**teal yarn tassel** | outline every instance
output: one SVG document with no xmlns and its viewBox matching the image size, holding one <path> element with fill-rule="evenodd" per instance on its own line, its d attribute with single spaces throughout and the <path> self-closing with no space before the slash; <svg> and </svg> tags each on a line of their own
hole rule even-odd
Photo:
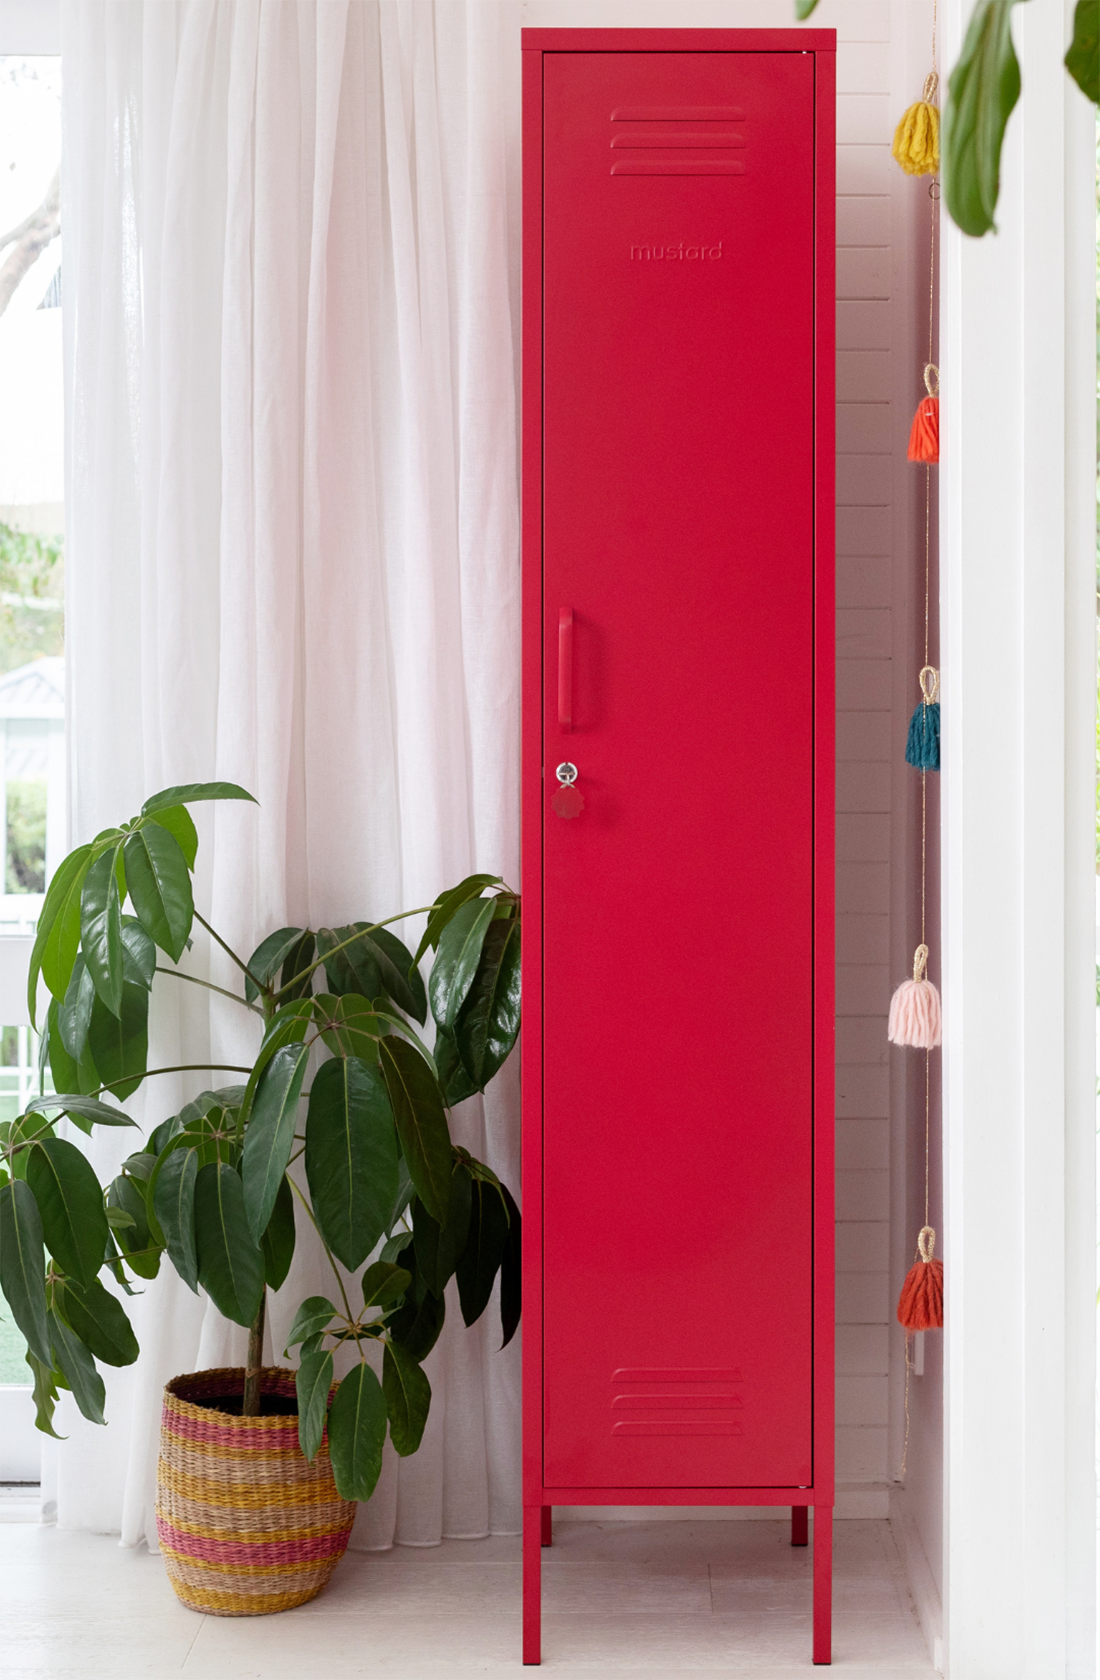
<svg viewBox="0 0 1100 1680">
<path fill-rule="evenodd" d="M 910 720 L 905 757 L 908 764 L 921 771 L 940 771 L 940 706 L 936 698 L 939 684 L 938 674 L 931 666 L 925 666 L 920 673 L 922 697 Z"/>
</svg>

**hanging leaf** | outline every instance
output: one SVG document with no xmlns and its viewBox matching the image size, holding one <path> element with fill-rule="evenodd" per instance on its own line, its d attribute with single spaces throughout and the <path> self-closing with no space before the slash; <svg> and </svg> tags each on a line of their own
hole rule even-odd
<svg viewBox="0 0 1100 1680">
<path fill-rule="evenodd" d="M 52 1309 L 48 1315 L 54 1357 L 71 1391 L 83 1416 L 93 1423 L 104 1425 L 105 1388 L 92 1357 L 82 1342 Z"/>
<path fill-rule="evenodd" d="M 475 899 L 461 906 L 443 931 L 429 981 L 429 994 L 433 1016 L 439 1026 L 452 1030 L 476 973 L 487 931 L 495 916 L 496 906 L 494 899 Z"/>
<path fill-rule="evenodd" d="M 133 916 L 123 915 L 122 922 L 124 982 L 143 987 L 147 990 L 151 988 L 156 968 L 156 946 L 140 922 Z"/>
<path fill-rule="evenodd" d="M 252 795 L 236 784 L 229 782 L 212 782 L 181 785 L 164 790 L 148 798 L 142 808 L 142 816 L 148 816 L 176 805 L 211 800 L 232 799 L 258 803 Z"/>
<path fill-rule="evenodd" d="M 80 908 L 83 883 L 92 855 L 92 846 L 82 846 L 67 856 L 58 867 L 50 883 L 38 921 L 28 974 L 28 1007 L 32 1028 L 36 1025 L 37 984 L 40 971 L 55 999 L 61 1000 L 65 995 L 80 942 Z"/>
<path fill-rule="evenodd" d="M 132 1271 L 139 1276 L 150 1280 L 158 1275 L 162 1245 L 155 1241 L 150 1225 L 144 1191 L 123 1172 L 112 1181 L 107 1190 L 107 1207 L 120 1209 L 129 1216 L 131 1224 L 114 1226 L 115 1239 Z"/>
<path fill-rule="evenodd" d="M 478 874 L 468 877 L 437 899 L 428 919 L 426 927 L 414 958 L 417 965 L 429 948 L 436 949 L 442 932 L 459 908 L 469 900 L 480 897 L 485 888 L 502 883 L 502 877 Z"/>
<path fill-rule="evenodd" d="M 400 939 L 388 928 L 376 927 L 370 932 L 364 934 L 363 947 L 377 966 L 385 993 L 405 1012 L 423 1026 L 427 1015 L 427 1001 L 423 980 L 415 966 L 412 954 Z M 356 928 L 361 931 L 370 927 L 369 923 L 355 923 Z M 350 952 L 355 953 L 358 946 L 352 946 Z"/>
<path fill-rule="evenodd" d="M 135 1363 L 140 1350 L 121 1302 L 97 1279 L 86 1287 L 69 1278 L 54 1286 L 54 1306 L 83 1343 L 96 1358 L 116 1368 Z"/>
<path fill-rule="evenodd" d="M 183 804 L 158 808 L 155 813 L 148 813 L 151 820 L 171 833 L 178 843 L 190 870 L 194 869 L 198 845 L 198 836 L 193 820 Z"/>
<path fill-rule="evenodd" d="M 289 1349 L 328 1329 L 331 1322 L 337 1315 L 335 1305 L 325 1297 L 314 1296 L 306 1299 L 300 1304 L 288 1333 L 284 1357 L 288 1355 Z"/>
<path fill-rule="evenodd" d="M 49 1113 L 60 1110 L 71 1118 L 80 1117 L 97 1124 L 132 1127 L 137 1129 L 135 1121 L 120 1111 L 90 1096 L 73 1093 L 47 1093 L 28 1101 L 27 1112 Z"/>
<path fill-rule="evenodd" d="M 169 1256 L 179 1276 L 197 1295 L 198 1289 L 198 1270 L 195 1231 L 195 1188 L 198 1171 L 198 1155 L 195 1148 L 181 1148 L 171 1150 L 158 1167 L 153 1188 L 153 1209 L 164 1236 Z"/>
<path fill-rule="evenodd" d="M 978 0 L 971 18 L 960 57 L 948 81 L 948 98 L 943 119 L 943 165 L 945 200 L 951 217 L 964 232 L 978 238 L 993 229 L 999 190 L 1000 159 L 1006 125 L 1020 94 L 1020 72 L 1011 37 L 1011 8 L 1019 0 Z"/>
<path fill-rule="evenodd" d="M 123 1102 L 140 1086 L 147 1070 L 149 992 L 142 986 L 125 982 L 122 988 L 118 1014 L 111 1014 L 97 993 L 94 997 L 89 1026 L 87 1046 L 103 1086 L 109 1088 L 112 1096 Z"/>
<path fill-rule="evenodd" d="M 264 987 L 270 983 L 281 968 L 288 955 L 302 937 L 304 930 L 300 928 L 282 928 L 265 938 L 252 954 L 247 963 L 248 973 L 245 978 L 245 993 L 247 1002 L 258 1001 L 260 990 L 254 982 L 259 981 Z"/>
<path fill-rule="evenodd" d="M 45 1259 L 42 1225 L 35 1196 L 24 1180 L 14 1179 L 0 1188 L 0 1287 L 26 1343 L 33 1353 L 49 1367 L 53 1363 L 48 1326 L 44 1275 Z"/>
<path fill-rule="evenodd" d="M 380 1475 L 386 1430 L 387 1410 L 381 1386 L 371 1367 L 362 1361 L 343 1378 L 337 1390 L 329 1412 L 329 1449 L 338 1493 L 342 1499 L 366 1501 L 371 1497 Z"/>
<path fill-rule="evenodd" d="M 37 1141 L 29 1153 L 26 1179 L 37 1203 L 46 1246 L 63 1271 L 86 1284 L 94 1279 L 103 1262 L 104 1251 L 110 1233 L 104 1211 L 102 1190 L 95 1172 L 79 1148 L 64 1139 L 48 1138 Z"/>
<path fill-rule="evenodd" d="M 408 1169 L 416 1190 L 429 1213 L 441 1225 L 446 1220 L 451 1188 L 452 1164 L 451 1142 L 438 1083 L 413 1047 L 401 1038 L 389 1037 L 380 1042 L 380 1062 Z"/>
<path fill-rule="evenodd" d="M 437 1033 L 434 1053 L 439 1083 L 446 1106 L 451 1109 L 458 1103 L 476 1094 L 477 1088 L 463 1064 L 454 1035 L 440 1028 Z"/>
<path fill-rule="evenodd" d="M 62 1091 L 81 1089 L 81 1068 L 72 1058 L 63 1043 L 58 1020 L 59 1006 L 56 999 L 51 998 L 40 1046 L 40 1055 L 48 1066 L 55 1088 Z M 90 1135 L 91 1131 L 91 1122 L 81 1116 L 76 1122 L 80 1129 Z M 100 1082 L 96 1077 L 94 1088 L 98 1088 Z"/>
<path fill-rule="evenodd" d="M 434 1295 L 442 1298 L 447 1281 L 454 1275 L 460 1257 L 466 1247 L 472 1211 L 472 1189 L 470 1175 L 461 1164 L 457 1164 L 453 1173 L 447 1220 L 442 1227 L 429 1215 L 418 1198 L 413 1204 L 414 1245 L 418 1269 Z"/>
<path fill-rule="evenodd" d="M 399 1343 L 387 1341 L 384 1346 L 382 1387 L 389 1421 L 390 1437 L 396 1452 L 401 1456 L 409 1456 L 417 1451 L 421 1443 L 431 1403 L 431 1386 L 420 1366 Z"/>
<path fill-rule="evenodd" d="M 243 1187 L 239 1175 L 226 1164 L 208 1164 L 199 1170 L 195 1190 L 195 1227 L 199 1280 L 223 1316 L 245 1327 L 250 1327 L 257 1313 L 264 1288 L 263 1257 L 258 1243 L 252 1235 L 245 1211 Z"/>
<path fill-rule="evenodd" d="M 271 1216 L 261 1239 L 261 1248 L 263 1255 L 265 1281 L 271 1289 L 277 1291 L 286 1280 L 295 1249 L 296 1231 L 293 1197 L 289 1182 L 285 1176 L 280 1182 Z"/>
<path fill-rule="evenodd" d="M 1065 57 L 1065 66 L 1084 94 L 1095 103 L 1100 102 L 1100 0 L 1078 0 L 1075 8 L 1073 39 Z"/>
<path fill-rule="evenodd" d="M 311 969 L 316 949 L 316 938 L 312 930 L 305 930 L 298 941 L 290 949 L 283 962 L 279 979 L 279 991 L 285 1000 L 292 1000 L 311 996 L 313 983 Z"/>
<path fill-rule="evenodd" d="M 89 868 L 84 878 L 80 903 L 80 944 L 96 990 L 110 1011 L 117 1015 L 120 1010 L 123 974 L 120 894 L 116 868 L 122 847 L 116 846 L 104 850 Z"/>
<path fill-rule="evenodd" d="M 124 848 L 127 885 L 138 919 L 154 941 L 175 963 L 180 960 L 191 932 L 194 910 L 190 874 L 186 858 L 173 834 L 153 822 L 129 833 Z"/>
<path fill-rule="evenodd" d="M 367 1268 L 362 1279 L 364 1311 L 373 1306 L 388 1307 L 401 1298 L 411 1283 L 411 1274 L 403 1268 L 391 1263 L 376 1261 Z"/>
<path fill-rule="evenodd" d="M 317 949 L 323 960 L 329 991 L 335 996 L 356 995 L 363 997 L 369 1002 L 382 995 L 384 990 L 380 971 L 361 939 L 355 939 L 357 928 L 350 926 L 319 929 L 317 935 Z"/>
<path fill-rule="evenodd" d="M 244 1139 L 241 1168 L 245 1208 L 251 1233 L 258 1241 L 268 1225 L 292 1150 L 297 1113 L 309 1052 L 304 1043 L 287 1043 L 277 1050 L 264 1067 L 256 1086 Z"/>
<path fill-rule="evenodd" d="M 813 12 L 818 4 L 818 0 L 796 0 L 795 11 L 796 17 L 798 21 L 803 21 L 809 17 Z"/>
<path fill-rule="evenodd" d="M 58 1396 L 58 1375 L 51 1362 L 43 1362 L 28 1350 L 25 1355 L 25 1360 L 31 1372 L 33 1381 L 33 1401 L 36 1411 L 35 1428 L 59 1441 L 65 1439 L 53 1428 L 53 1418 Z"/>
<path fill-rule="evenodd" d="M 521 978 L 520 923 L 518 919 L 507 920 L 495 919 L 486 932 L 479 963 L 468 993 L 454 1026 L 454 1036 L 463 1065 L 476 1090 L 482 1091 L 503 1064 L 515 1044 L 520 1024 Z"/>
<path fill-rule="evenodd" d="M 296 1388 L 299 1422 L 299 1444 L 307 1460 L 312 1462 L 322 1443 L 328 1410 L 328 1399 L 333 1377 L 333 1361 L 331 1352 L 318 1350 L 303 1355 L 296 1376 Z"/>
<path fill-rule="evenodd" d="M 509 1217 L 509 1227 L 500 1268 L 500 1307 L 503 1337 L 502 1350 L 511 1340 L 520 1322 L 522 1297 L 522 1223 L 520 1211 L 506 1186 L 501 1185 L 501 1191 Z"/>
<path fill-rule="evenodd" d="M 398 1187 L 398 1154 L 394 1118 L 386 1086 L 374 1068 L 355 1056 L 325 1062 L 313 1080 L 306 1123 L 305 1165 L 314 1214 L 325 1242 L 350 1270 L 358 1268 L 382 1235 Z"/>
<path fill-rule="evenodd" d="M 502 1260 L 508 1233 L 508 1213 L 500 1189 L 478 1179 L 474 1182 L 468 1238 L 457 1267 L 457 1279 L 463 1320 L 469 1326 L 481 1316 L 490 1298 L 493 1282 Z"/>
<path fill-rule="evenodd" d="M 413 1242 L 408 1240 L 397 1256 L 398 1265 L 411 1274 L 412 1282 L 406 1291 L 405 1304 L 387 1319 L 387 1332 L 418 1362 L 422 1362 L 434 1346 L 442 1330 L 445 1319 L 445 1301 L 433 1294 L 417 1269 Z"/>
<path fill-rule="evenodd" d="M 84 1050 L 95 996 L 95 987 L 82 954 L 77 954 L 63 1002 L 51 1004 L 51 1010 L 55 1011 L 60 1040 L 75 1068 Z"/>
</svg>

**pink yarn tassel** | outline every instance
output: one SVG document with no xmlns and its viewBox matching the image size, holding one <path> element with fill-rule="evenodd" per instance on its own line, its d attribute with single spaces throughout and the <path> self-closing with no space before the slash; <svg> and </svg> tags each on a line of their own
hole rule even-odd
<svg viewBox="0 0 1100 1680">
<path fill-rule="evenodd" d="M 942 1030 L 941 1002 L 937 989 L 926 977 L 928 948 L 921 943 L 915 954 L 913 978 L 902 983 L 895 992 L 891 1001 L 888 1024 L 888 1038 L 892 1043 L 918 1048 L 931 1049 L 941 1044 Z"/>
</svg>

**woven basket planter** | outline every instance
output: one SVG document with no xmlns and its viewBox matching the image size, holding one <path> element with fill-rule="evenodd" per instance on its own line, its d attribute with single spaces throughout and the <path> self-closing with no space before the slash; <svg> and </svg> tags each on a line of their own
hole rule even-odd
<svg viewBox="0 0 1100 1680">
<path fill-rule="evenodd" d="M 244 1417 L 218 1408 L 218 1400 L 242 1395 L 244 1372 L 238 1368 L 208 1370 L 175 1378 L 165 1386 L 158 1466 L 156 1515 L 159 1540 L 169 1578 L 180 1601 L 201 1613 L 229 1616 L 264 1614 L 301 1605 L 321 1591 L 346 1548 L 357 1507 L 338 1497 L 325 1440 L 311 1465 L 299 1449 L 297 1414 Z M 263 1394 L 295 1402 L 295 1373 L 282 1368 L 266 1368 L 262 1377 Z"/>
</svg>

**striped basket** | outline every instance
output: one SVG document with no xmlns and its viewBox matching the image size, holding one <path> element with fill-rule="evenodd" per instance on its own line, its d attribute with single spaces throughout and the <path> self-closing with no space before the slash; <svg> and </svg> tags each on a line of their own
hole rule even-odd
<svg viewBox="0 0 1100 1680">
<path fill-rule="evenodd" d="M 217 1399 L 242 1394 L 244 1371 L 238 1368 L 208 1370 L 175 1378 L 165 1387 L 160 1440 L 156 1510 L 158 1537 L 169 1578 L 180 1601 L 199 1612 L 228 1616 L 264 1614 L 301 1605 L 321 1591 L 346 1548 L 357 1507 L 337 1496 L 326 1439 L 311 1465 L 299 1449 L 297 1415 L 244 1417 L 216 1408 Z M 295 1372 L 281 1368 L 266 1368 L 262 1392 L 295 1398 Z"/>
</svg>

